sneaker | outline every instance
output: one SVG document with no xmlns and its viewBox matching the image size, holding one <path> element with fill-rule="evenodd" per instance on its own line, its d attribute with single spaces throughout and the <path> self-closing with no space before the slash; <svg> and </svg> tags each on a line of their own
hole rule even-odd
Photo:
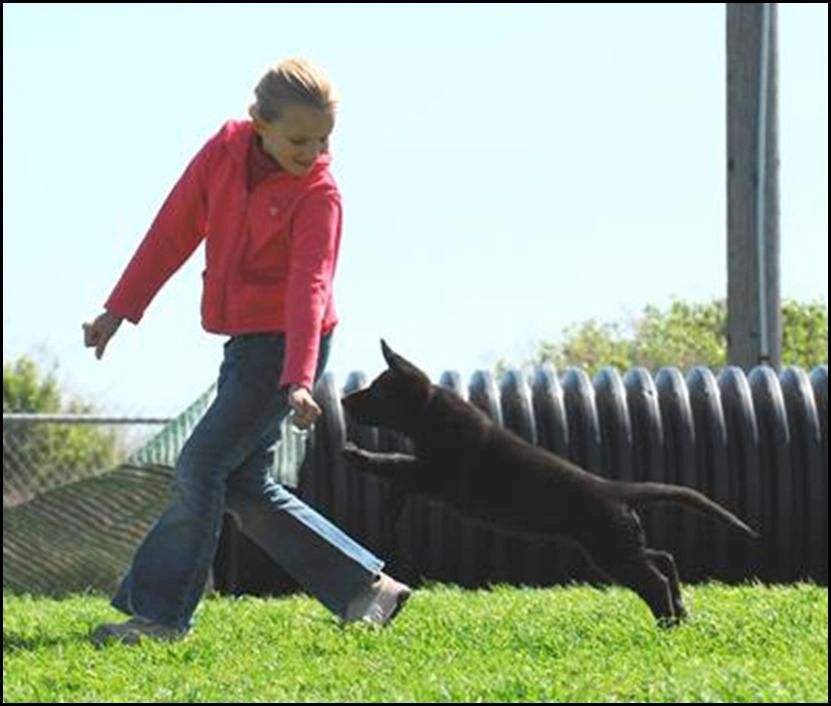
<svg viewBox="0 0 831 706">
<path fill-rule="evenodd" d="M 380 627 L 386 626 L 394 619 L 411 595 L 412 591 L 409 586 L 397 581 L 382 572 L 379 577 L 368 590 L 357 597 L 348 605 L 342 617 L 342 623 L 362 621 Z"/>
<path fill-rule="evenodd" d="M 91 634 L 91 640 L 95 646 L 101 647 L 108 643 L 113 642 L 128 645 L 136 645 L 144 638 L 171 642 L 183 638 L 186 632 L 161 625 L 139 618 L 134 617 L 123 623 L 106 623 L 98 626 Z"/>
</svg>

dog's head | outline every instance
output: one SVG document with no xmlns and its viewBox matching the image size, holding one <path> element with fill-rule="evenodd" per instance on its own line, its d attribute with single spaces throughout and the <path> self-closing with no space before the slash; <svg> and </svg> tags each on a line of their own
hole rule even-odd
<svg viewBox="0 0 831 706">
<path fill-rule="evenodd" d="M 345 410 L 356 421 L 362 424 L 389 428 L 406 434 L 413 431 L 421 412 L 429 401 L 432 393 L 432 385 L 427 375 L 414 365 L 393 351 L 382 338 L 381 345 L 383 354 L 389 368 L 379 375 L 369 387 L 347 395 L 342 401 Z"/>
</svg>

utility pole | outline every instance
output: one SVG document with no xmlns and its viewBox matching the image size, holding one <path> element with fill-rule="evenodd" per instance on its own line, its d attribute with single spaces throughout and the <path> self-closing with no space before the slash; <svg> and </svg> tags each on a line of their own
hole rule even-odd
<svg viewBox="0 0 831 706">
<path fill-rule="evenodd" d="M 779 266 L 780 254 L 779 225 L 776 12 L 775 3 L 728 3 L 726 21 L 727 79 L 727 227 L 728 290 L 727 299 L 728 343 L 728 363 L 747 369 L 762 363 L 778 369 L 781 364 L 781 312 Z"/>
</svg>

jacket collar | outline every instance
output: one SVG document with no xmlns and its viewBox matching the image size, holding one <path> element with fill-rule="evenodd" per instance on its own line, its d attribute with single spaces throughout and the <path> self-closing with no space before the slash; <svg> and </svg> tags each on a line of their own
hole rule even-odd
<svg viewBox="0 0 831 706">
<path fill-rule="evenodd" d="M 247 163 L 249 146 L 254 130 L 253 122 L 249 120 L 230 120 L 223 126 L 221 139 L 225 147 L 233 158 L 243 166 Z M 315 175 L 327 169 L 331 162 L 331 156 L 328 152 L 318 156 L 314 167 L 308 176 Z"/>
</svg>

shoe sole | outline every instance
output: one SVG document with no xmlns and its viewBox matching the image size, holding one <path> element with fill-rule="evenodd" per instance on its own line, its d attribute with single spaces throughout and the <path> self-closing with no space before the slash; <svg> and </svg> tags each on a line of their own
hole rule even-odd
<svg viewBox="0 0 831 706">
<path fill-rule="evenodd" d="M 172 632 L 161 632 L 145 631 L 135 628 L 126 629 L 119 625 L 104 625 L 97 628 L 90 634 L 90 640 L 95 647 L 100 648 L 110 645 L 120 644 L 134 646 L 145 640 L 161 642 L 175 642 L 184 638 L 184 633 Z"/>
<path fill-rule="evenodd" d="M 142 636 L 135 632 L 116 632 L 110 629 L 104 629 L 98 628 L 90 636 L 90 640 L 96 648 L 102 648 L 111 645 L 121 644 L 133 646 L 139 643 Z"/>
</svg>

